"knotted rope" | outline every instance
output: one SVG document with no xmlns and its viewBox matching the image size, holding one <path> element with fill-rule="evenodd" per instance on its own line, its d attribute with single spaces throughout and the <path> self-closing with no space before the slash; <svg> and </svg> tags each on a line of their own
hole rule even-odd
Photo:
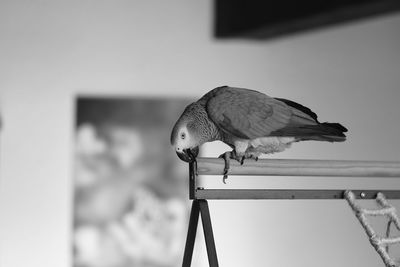
<svg viewBox="0 0 400 267">
<path fill-rule="evenodd" d="M 389 254 L 389 245 L 397 243 L 400 243 L 400 237 L 390 237 L 390 230 L 391 224 L 394 224 L 400 232 L 400 221 L 396 212 L 396 208 L 390 205 L 383 193 L 377 193 L 376 201 L 380 209 L 376 209 L 374 210 L 362 208 L 356 201 L 356 197 L 352 191 L 345 191 L 344 196 L 348 202 L 352 209 L 355 215 L 363 227 L 365 231 L 369 238 L 371 244 L 375 249 L 382 259 L 387 267 L 400 267 L 399 262 L 391 258 Z M 385 216 L 389 219 L 386 231 L 386 237 L 382 237 L 378 235 L 368 221 L 367 216 Z"/>
</svg>

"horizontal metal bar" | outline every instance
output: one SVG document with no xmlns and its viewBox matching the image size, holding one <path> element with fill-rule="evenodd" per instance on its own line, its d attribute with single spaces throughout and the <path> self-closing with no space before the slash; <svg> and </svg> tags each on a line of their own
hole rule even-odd
<svg viewBox="0 0 400 267">
<path fill-rule="evenodd" d="M 291 190 L 283 189 L 197 189 L 195 192 L 195 199 L 344 199 L 344 194 L 345 190 L 321 190 L 289 189 Z M 378 193 L 381 192 L 385 195 L 387 199 L 400 199 L 400 190 L 350 190 L 355 194 L 356 198 L 365 199 L 375 199 Z"/>
<path fill-rule="evenodd" d="M 308 160 L 286 159 L 261 159 L 257 161 L 249 159 L 245 161 L 242 166 L 235 160 L 231 160 L 228 175 L 278 176 L 302 176 L 357 177 L 400 177 L 400 162 L 376 161 L 354 161 L 332 160 Z M 197 158 L 197 175 L 222 175 L 225 164 L 223 159 L 217 158 Z"/>
</svg>

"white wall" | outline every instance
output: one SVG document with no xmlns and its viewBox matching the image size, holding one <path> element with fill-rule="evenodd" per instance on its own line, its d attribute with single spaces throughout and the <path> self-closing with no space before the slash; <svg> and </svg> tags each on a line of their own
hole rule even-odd
<svg viewBox="0 0 400 267">
<path fill-rule="evenodd" d="M 399 124 L 400 74 L 400 15 L 393 15 L 301 35 L 264 42 L 236 41 L 217 41 L 212 38 L 212 1 L 179 0 L 169 1 L 57 1 L 43 0 L 37 1 L 5 0 L 0 2 L 0 106 L 4 124 L 1 134 L 0 163 L 0 267 L 38 266 L 43 267 L 71 267 L 70 250 L 71 208 L 72 200 L 74 100 L 77 94 L 169 95 L 198 97 L 213 87 L 225 84 L 259 89 L 273 96 L 291 98 L 313 108 L 320 116 L 321 120 L 339 121 L 349 128 L 349 140 L 343 144 L 296 144 L 291 150 L 275 157 L 400 160 Z M 221 201 L 210 203 L 218 252 L 221 266 L 320 266 L 323 261 L 325 266 L 383 266 L 345 203 L 340 201 L 245 201 L 229 202 Z M 399 187 L 399 183 L 392 178 L 387 183 L 365 180 L 366 187 Z M 196 252 L 197 260 L 206 266 L 204 247 Z M 242 186 L 243 182 L 232 179 L 231 184 Z M 273 186 L 279 186 L 279 180 L 272 180 Z"/>
</svg>

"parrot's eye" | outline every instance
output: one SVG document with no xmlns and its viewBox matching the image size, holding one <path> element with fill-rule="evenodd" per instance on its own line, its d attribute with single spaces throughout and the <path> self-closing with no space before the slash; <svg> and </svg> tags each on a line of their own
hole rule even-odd
<svg viewBox="0 0 400 267">
<path fill-rule="evenodd" d="M 181 133 L 181 139 L 185 139 L 186 136 L 185 133 Z"/>
</svg>

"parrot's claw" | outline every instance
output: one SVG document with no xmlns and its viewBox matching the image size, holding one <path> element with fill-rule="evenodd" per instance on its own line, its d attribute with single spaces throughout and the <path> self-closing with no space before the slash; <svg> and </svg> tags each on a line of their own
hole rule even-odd
<svg viewBox="0 0 400 267">
<path fill-rule="evenodd" d="M 257 156 L 251 155 L 250 158 L 256 160 L 254 161 L 258 161 L 259 158 Z"/>
<path fill-rule="evenodd" d="M 230 160 L 228 156 L 227 160 L 225 157 L 224 160 L 225 158 L 225 163 L 223 175 L 223 183 L 226 184 L 226 181 L 228 177 L 228 173 L 230 166 Z"/>
<path fill-rule="evenodd" d="M 226 184 L 226 181 L 228 177 L 228 173 L 230 166 L 230 160 L 232 156 L 232 152 L 229 152 L 229 151 L 220 155 L 219 158 L 223 158 L 225 162 L 225 164 L 223 174 L 223 183 Z"/>
<path fill-rule="evenodd" d="M 252 154 L 247 154 L 249 155 L 245 155 L 244 158 L 247 159 L 252 159 L 256 161 L 258 161 L 259 158 L 257 158 L 259 157 Z"/>
<path fill-rule="evenodd" d="M 227 174 L 224 174 L 223 177 L 223 183 L 226 184 L 226 179 L 228 178 Z"/>
<path fill-rule="evenodd" d="M 238 161 L 241 164 L 239 165 L 243 165 L 244 161 L 247 158 L 244 156 L 237 155 L 236 151 L 234 150 L 231 151 L 228 151 L 220 155 L 219 158 L 223 158 L 225 162 L 225 164 L 223 174 L 223 183 L 226 184 L 226 181 L 228 177 L 228 172 L 230 168 L 230 159 L 234 159 Z"/>
</svg>

